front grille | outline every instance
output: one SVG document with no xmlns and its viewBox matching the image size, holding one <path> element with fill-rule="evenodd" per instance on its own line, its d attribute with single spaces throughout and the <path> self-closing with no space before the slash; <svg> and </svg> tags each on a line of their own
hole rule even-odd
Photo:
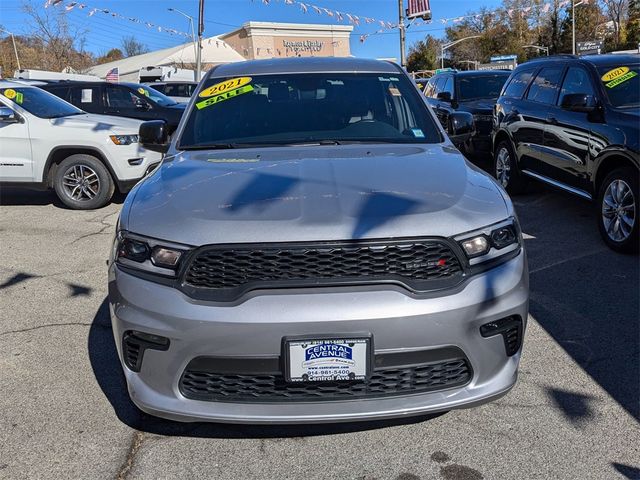
<svg viewBox="0 0 640 480">
<path fill-rule="evenodd" d="M 230 402 L 250 402 L 335 401 L 416 394 L 466 385 L 472 377 L 471 369 L 465 357 L 440 362 L 415 366 L 383 368 L 375 369 L 369 380 L 356 382 L 287 383 L 281 374 L 236 374 L 194 370 L 187 367 L 180 381 L 180 391 L 185 397 L 198 400 Z"/>
<path fill-rule="evenodd" d="M 236 298 L 246 291 L 259 288 L 273 288 L 346 284 L 361 284 L 379 282 L 391 282 L 400 283 L 416 291 L 426 291 L 446 287 L 459 282 L 462 276 L 462 267 L 451 247 L 445 241 L 419 239 L 402 241 L 343 242 L 315 244 L 280 244 L 209 246 L 197 250 L 187 262 L 183 278 L 183 287 L 187 293 L 197 297 L 204 290 L 220 300 Z"/>
</svg>

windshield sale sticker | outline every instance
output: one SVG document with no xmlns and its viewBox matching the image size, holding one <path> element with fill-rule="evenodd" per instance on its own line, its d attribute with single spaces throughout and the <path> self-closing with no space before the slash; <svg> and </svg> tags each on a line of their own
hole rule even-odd
<svg viewBox="0 0 640 480">
<path fill-rule="evenodd" d="M 628 72 L 624 74 L 605 84 L 606 88 L 612 88 L 617 86 L 621 84 L 638 75 L 637 72 L 632 71 L 628 71 Z"/>
<path fill-rule="evenodd" d="M 240 87 L 242 87 L 248 84 L 252 81 L 252 77 L 238 77 L 218 83 L 214 85 L 203 90 L 199 95 L 201 97 L 210 97 L 215 95 L 219 95 L 228 91 L 234 90 Z"/>
<path fill-rule="evenodd" d="M 252 85 L 245 85 L 245 86 L 220 94 L 211 97 L 196 104 L 196 108 L 200 110 L 207 107 L 238 96 L 243 94 L 255 91 Z"/>
<path fill-rule="evenodd" d="M 618 67 L 609 71 L 604 74 L 601 78 L 603 82 L 608 82 L 616 79 L 624 75 L 628 72 L 629 72 L 629 67 L 625 66 L 621 66 L 623 67 Z"/>
<path fill-rule="evenodd" d="M 9 99 L 13 99 L 15 98 L 17 93 L 15 90 L 11 89 L 5 89 L 3 93 L 4 96 Z"/>
</svg>

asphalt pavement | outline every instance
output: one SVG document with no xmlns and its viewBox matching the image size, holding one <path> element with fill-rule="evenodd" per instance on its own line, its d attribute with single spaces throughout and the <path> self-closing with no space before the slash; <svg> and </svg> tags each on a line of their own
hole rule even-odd
<svg viewBox="0 0 640 480">
<path fill-rule="evenodd" d="M 129 401 L 114 346 L 106 302 L 106 261 L 120 204 L 115 203 L 97 211 L 83 212 L 63 209 L 52 193 L 4 188 L 0 195 L 0 479 L 63 478 L 101 479 L 110 478 L 320 479 L 464 480 L 499 479 L 640 479 L 640 353 L 639 258 L 610 252 L 599 239 L 590 204 L 573 197 L 542 188 L 514 199 L 526 239 L 531 271 L 531 313 L 518 384 L 511 393 L 496 402 L 474 409 L 452 411 L 441 415 L 384 422 L 292 427 L 260 427 L 208 424 L 182 424 L 156 419 L 138 411 Z"/>
</svg>

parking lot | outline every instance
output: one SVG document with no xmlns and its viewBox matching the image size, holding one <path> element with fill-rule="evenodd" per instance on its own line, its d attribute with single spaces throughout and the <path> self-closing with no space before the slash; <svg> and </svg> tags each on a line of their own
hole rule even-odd
<svg viewBox="0 0 640 480">
<path fill-rule="evenodd" d="M 73 211 L 61 208 L 53 193 L 5 188 L 1 194 L 0 317 L 0 478 L 256 478 L 443 479 L 448 480 L 564 478 L 577 479 L 640 478 L 639 341 L 638 258 L 614 253 L 602 244 L 588 202 L 541 188 L 515 199 L 526 240 L 531 274 L 531 313 L 517 387 L 508 396 L 479 408 L 449 412 L 435 416 L 385 422 L 294 427 L 255 427 L 230 425 L 173 423 L 141 414 L 130 402 L 116 353 L 108 313 L 105 263 L 122 200 L 97 211 Z"/>
</svg>

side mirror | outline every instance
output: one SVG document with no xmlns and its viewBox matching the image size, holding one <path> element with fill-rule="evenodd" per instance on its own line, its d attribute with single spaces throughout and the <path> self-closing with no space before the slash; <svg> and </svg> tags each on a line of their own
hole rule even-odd
<svg viewBox="0 0 640 480">
<path fill-rule="evenodd" d="M 563 98 L 561 104 L 561 108 L 571 111 L 582 112 L 588 113 L 594 111 L 597 107 L 597 102 L 594 96 L 589 94 L 566 94 Z"/>
<path fill-rule="evenodd" d="M 475 135 L 475 125 L 472 114 L 468 112 L 456 111 L 449 115 L 449 122 L 447 129 L 449 137 L 456 147 L 459 147 L 469 140 L 474 133 Z"/>
<path fill-rule="evenodd" d="M 144 148 L 155 152 L 166 153 L 169 147 L 167 128 L 165 121 L 160 120 L 151 120 L 153 121 L 148 121 L 141 124 L 139 130 L 139 142 Z"/>
<path fill-rule="evenodd" d="M 19 119 L 16 114 L 11 108 L 3 106 L 0 106 L 0 122 L 5 123 L 19 123 Z"/>
<path fill-rule="evenodd" d="M 439 100 L 446 102 L 451 102 L 452 100 L 451 93 L 447 91 L 443 91 L 438 93 L 436 98 Z"/>
</svg>

